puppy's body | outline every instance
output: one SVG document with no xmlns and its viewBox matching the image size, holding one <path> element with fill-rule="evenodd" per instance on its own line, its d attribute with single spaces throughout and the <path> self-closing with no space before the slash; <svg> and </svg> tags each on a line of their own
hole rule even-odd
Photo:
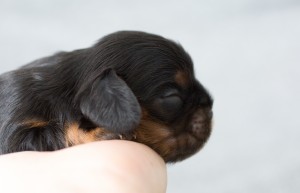
<svg viewBox="0 0 300 193">
<path fill-rule="evenodd" d="M 171 41 L 158 36 L 141 32 L 124 31 L 108 35 L 92 47 L 71 52 L 62 52 L 52 56 L 40 59 L 11 72 L 6 73 L 0 76 L 0 154 L 27 150 L 46 151 L 55 150 L 78 144 L 94 141 L 119 138 L 136 141 L 148 145 L 156 151 L 168 162 L 173 162 L 184 159 L 198 151 L 202 147 L 209 136 L 211 128 L 212 109 L 212 100 L 207 92 L 194 76 L 192 61 L 182 47 Z"/>
</svg>

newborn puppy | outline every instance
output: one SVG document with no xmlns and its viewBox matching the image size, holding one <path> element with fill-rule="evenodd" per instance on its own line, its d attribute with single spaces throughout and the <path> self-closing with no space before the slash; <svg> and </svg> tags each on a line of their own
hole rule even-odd
<svg viewBox="0 0 300 193">
<path fill-rule="evenodd" d="M 191 59 L 181 46 L 169 40 L 159 36 L 142 32 L 128 31 L 121 31 L 109 35 L 103 38 L 92 47 L 68 52 L 63 52 L 37 60 L 14 71 L 0 75 L 0 154 L 29 150 L 34 151 L 52 151 L 79 144 L 102 140 L 117 139 L 130 140 L 145 144 L 157 152 L 167 162 L 174 162 L 182 160 L 197 152 L 207 140 L 211 132 L 212 106 L 213 102 L 207 91 L 195 78 Z"/>
</svg>

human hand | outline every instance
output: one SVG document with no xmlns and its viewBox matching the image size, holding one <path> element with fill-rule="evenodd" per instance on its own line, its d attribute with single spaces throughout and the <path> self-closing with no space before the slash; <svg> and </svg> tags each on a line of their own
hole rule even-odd
<svg viewBox="0 0 300 193">
<path fill-rule="evenodd" d="M 108 193 L 162 193 L 166 192 L 167 176 L 165 162 L 152 150 L 144 145 L 128 141 L 114 140 L 109 140 L 81 145 L 53 152 L 22 152 L 4 155 L 0 156 L 0 182 L 1 192 L 6 193 L 76 193 L 97 193 L 101 192 Z"/>
</svg>

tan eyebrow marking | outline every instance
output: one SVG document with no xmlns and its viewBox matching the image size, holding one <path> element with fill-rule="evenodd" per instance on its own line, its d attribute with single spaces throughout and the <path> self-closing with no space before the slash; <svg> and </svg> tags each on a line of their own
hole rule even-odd
<svg viewBox="0 0 300 193">
<path fill-rule="evenodd" d="M 177 73 L 175 74 L 175 78 L 176 84 L 177 82 L 180 86 L 184 87 L 187 87 L 189 82 L 188 77 L 188 76 L 185 72 L 181 71 L 177 71 Z"/>
</svg>

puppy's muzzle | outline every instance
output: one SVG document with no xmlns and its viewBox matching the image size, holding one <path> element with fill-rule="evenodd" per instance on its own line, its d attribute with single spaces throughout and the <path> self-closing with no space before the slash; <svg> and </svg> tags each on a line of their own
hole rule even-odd
<svg viewBox="0 0 300 193">
<path fill-rule="evenodd" d="M 191 118 L 190 123 L 187 129 L 192 135 L 198 139 L 198 140 L 205 141 L 207 140 L 210 134 L 211 130 L 211 124 L 213 116 L 213 113 L 211 109 L 209 108 L 204 108 L 206 109 L 200 108 L 194 112 L 194 113 Z"/>
</svg>

